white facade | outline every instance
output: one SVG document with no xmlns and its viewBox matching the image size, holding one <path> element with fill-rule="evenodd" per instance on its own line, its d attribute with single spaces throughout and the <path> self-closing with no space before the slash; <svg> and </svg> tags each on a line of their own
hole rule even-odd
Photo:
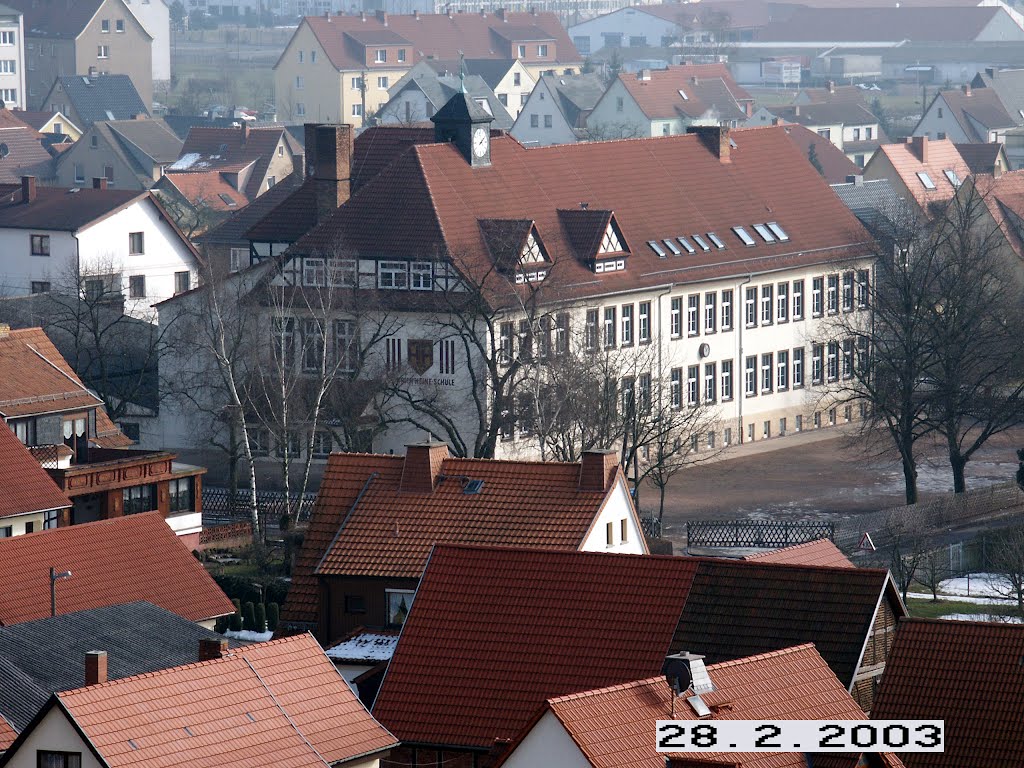
<svg viewBox="0 0 1024 768">
<path fill-rule="evenodd" d="M 569 27 L 568 33 L 580 55 L 585 57 L 602 49 L 607 45 L 615 47 L 657 47 L 663 45 L 663 39 L 679 36 L 680 29 L 677 23 L 646 12 L 642 7 L 626 7 Z"/>
<path fill-rule="evenodd" d="M 178 289 L 188 290 L 198 284 L 198 262 L 195 254 L 148 196 L 133 201 L 125 207 L 74 232 L 57 230 L 0 228 L 0 250 L 5 256 L 0 271 L 0 282 L 6 295 L 28 295 L 37 282 L 36 290 L 58 290 L 74 281 L 74 275 L 81 273 L 83 281 L 110 275 L 106 290 L 121 288 L 125 299 L 125 313 L 141 319 L 153 320 L 157 316 L 151 305 L 175 295 Z M 47 237 L 48 255 L 32 255 L 33 237 Z"/>
<path fill-rule="evenodd" d="M 639 523 L 623 478 L 620 472 L 614 486 L 610 489 L 598 516 L 594 521 L 579 550 L 586 552 L 609 552 L 627 554 L 648 554 L 644 541 L 644 535 Z"/>
<path fill-rule="evenodd" d="M 913 136 L 924 136 L 930 139 L 948 139 L 954 143 L 973 143 L 976 138 L 968 135 L 956 118 L 956 113 L 951 110 L 941 91 L 932 102 L 913 131 Z M 1004 142 L 1007 130 L 1012 130 L 1011 125 L 1000 129 L 990 129 L 979 121 L 973 119 L 968 112 L 965 116 L 972 123 L 971 127 L 979 136 L 983 136 L 986 143 Z"/>
<path fill-rule="evenodd" d="M 22 14 L 15 12 L 0 13 L 0 99 L 6 109 L 26 109 L 26 87 L 23 18 Z"/>
<path fill-rule="evenodd" d="M 166 0 L 124 0 L 129 8 L 152 38 L 152 78 L 154 82 L 169 82 L 171 78 L 170 26 L 169 7 Z"/>
<path fill-rule="evenodd" d="M 97 760 L 88 743 L 82 737 L 60 707 L 54 706 L 50 710 L 29 734 L 18 750 L 6 753 L 7 763 L 12 768 L 38 768 L 38 752 L 45 751 L 76 753 L 80 755 L 80 768 L 102 768 L 102 764 Z"/>
<path fill-rule="evenodd" d="M 663 135 L 662 121 L 649 119 L 639 106 L 620 79 L 616 79 L 597 103 L 587 119 L 588 130 L 601 138 L 631 138 Z M 666 120 L 670 127 L 667 132 L 672 133 L 671 124 L 682 121 Z"/>
<path fill-rule="evenodd" d="M 506 758 L 502 765 L 508 768 L 593 768 L 590 763 L 554 714 L 548 709 Z"/>
<path fill-rule="evenodd" d="M 552 92 L 544 78 L 540 78 L 518 116 L 510 132 L 518 140 L 526 146 L 542 146 L 572 143 L 580 140 L 559 108 L 557 95 Z"/>
<path fill-rule="evenodd" d="M 493 90 L 508 113 L 515 120 L 527 102 L 537 81 L 518 58 Z"/>
</svg>

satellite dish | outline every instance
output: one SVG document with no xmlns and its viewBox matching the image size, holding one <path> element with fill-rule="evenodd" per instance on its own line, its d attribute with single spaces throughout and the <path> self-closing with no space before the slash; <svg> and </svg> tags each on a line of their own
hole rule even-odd
<svg viewBox="0 0 1024 768">
<path fill-rule="evenodd" d="M 669 685 L 674 691 L 677 697 L 691 688 L 692 679 L 689 663 L 684 659 L 671 656 L 666 658 L 663 664 L 662 673 L 666 678 Z"/>
<path fill-rule="evenodd" d="M 698 349 L 698 353 L 700 358 L 705 358 L 710 355 L 710 344 L 706 343 L 701 343 Z"/>
</svg>

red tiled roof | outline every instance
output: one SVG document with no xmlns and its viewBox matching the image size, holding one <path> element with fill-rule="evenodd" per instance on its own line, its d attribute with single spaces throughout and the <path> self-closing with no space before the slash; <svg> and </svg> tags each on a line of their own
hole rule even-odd
<svg viewBox="0 0 1024 768">
<path fill-rule="evenodd" d="M 244 125 L 240 128 L 224 128 L 195 126 L 191 128 L 182 148 L 179 160 L 168 169 L 174 173 L 203 172 L 213 170 L 232 172 L 241 170 L 254 163 L 253 171 L 243 191 L 247 199 L 256 198 L 279 142 L 285 142 L 289 150 L 301 154 L 302 150 L 292 143 L 285 128 L 249 128 Z"/>
<path fill-rule="evenodd" d="M 163 178 L 194 206 L 202 206 L 217 211 L 233 211 L 243 208 L 250 202 L 246 194 L 235 189 L 229 182 L 224 179 L 221 172 L 216 170 L 195 172 L 166 172 Z M 235 204 L 227 203 L 222 196 L 226 197 Z"/>
<path fill-rule="evenodd" d="M 716 663 L 812 642 L 844 686 L 851 682 L 880 601 L 890 582 L 887 571 L 753 563 L 715 559 L 471 547 L 438 544 L 434 549 L 374 706 L 374 714 L 403 741 L 489 748 L 496 740 L 515 736 L 546 698 L 645 678 L 658 674 L 665 654 L 689 649 Z"/>
<path fill-rule="evenodd" d="M 8 418 L 53 412 L 96 407 L 96 441 L 103 447 L 123 447 L 134 444 L 111 421 L 99 398 L 89 392 L 41 328 L 10 330 L 6 337 L 0 337 L 0 415 Z"/>
<path fill-rule="evenodd" d="M 490 748 L 496 739 L 513 739 L 547 698 L 650 676 L 659 670 L 698 562 L 689 558 L 566 553 L 532 550 L 506 550 L 440 545 L 435 548 L 374 706 L 374 715 L 403 741 Z"/>
<path fill-rule="evenodd" d="M 1008 171 L 995 178 L 992 174 L 979 174 L 971 178 L 977 193 L 983 201 L 994 221 L 1002 232 L 1007 242 L 1019 257 L 1024 258 L 1024 171 Z"/>
<path fill-rule="evenodd" d="M 820 42 L 824 43 L 904 41 L 921 42 L 967 42 L 975 40 L 985 28 L 1003 9 L 996 7 L 974 7 L 965 5 L 960 7 L 872 7 L 869 12 L 857 7 L 829 8 L 804 8 L 783 20 L 772 21 L 756 35 L 758 43 L 781 42 Z"/>
<path fill-rule="evenodd" d="M 367 15 L 365 20 L 358 16 L 309 16 L 303 20 L 317 38 L 334 67 L 339 70 L 363 70 L 367 65 L 360 49 L 348 42 L 349 36 L 354 41 L 359 37 L 364 45 L 374 44 L 366 34 L 373 32 L 388 32 L 391 39 L 387 44 L 400 44 L 403 39 L 408 41 L 411 48 L 406 66 L 410 67 L 422 58 L 430 57 L 441 60 L 456 60 L 461 52 L 469 59 L 508 59 L 510 50 L 495 50 L 495 37 L 507 37 L 509 28 L 519 28 L 516 34 L 525 34 L 524 41 L 537 39 L 538 31 L 547 39 L 555 41 L 555 59 L 547 61 L 561 64 L 578 62 L 582 60 L 555 13 L 505 13 L 505 22 L 498 15 L 473 13 L 400 15 L 388 14 L 386 26 L 373 15 Z"/>
<path fill-rule="evenodd" d="M 698 135 L 560 145 L 527 149 L 510 137 L 491 138 L 491 167 L 472 168 L 452 144 L 414 145 L 334 214 L 292 246 L 291 253 L 330 251 L 342 247 L 354 252 L 408 257 L 413 242 L 427 259 L 439 251 L 460 254 L 458 267 L 472 275 L 488 275 L 492 263 L 478 223 L 482 219 L 532 219 L 555 266 L 543 289 L 557 292 L 562 300 L 677 281 L 681 282 L 843 259 L 863 251 L 868 237 L 857 220 L 833 193 L 780 126 L 732 131 L 731 161 L 723 164 Z M 611 210 L 632 249 L 627 270 L 599 274 L 577 259 L 561 220 L 560 211 L 578 209 L 582 199 L 594 210 Z M 728 248 L 659 259 L 645 241 L 716 231 Z M 762 222 L 769 216 L 786 230 L 791 240 L 745 247 L 730 228 Z"/>
<path fill-rule="evenodd" d="M 353 149 L 351 187 L 354 194 L 392 162 L 409 147 L 415 144 L 430 144 L 436 142 L 433 124 L 422 127 L 392 126 L 370 126 L 355 138 Z"/>
<path fill-rule="evenodd" d="M 769 653 L 709 666 L 707 671 L 717 690 L 700 696 L 714 713 L 710 718 L 700 718 L 685 700 L 676 697 L 663 676 L 551 699 L 545 703 L 592 766 L 603 768 L 664 768 L 666 754 L 656 752 L 652 734 L 658 719 L 717 721 L 726 720 L 867 720 L 866 716 L 810 643 Z M 732 762 L 745 768 L 806 768 L 808 761 L 804 753 L 690 753 L 690 758 L 717 765 Z M 846 758 L 849 768 L 856 766 L 856 758 Z M 672 757 L 686 760 L 685 752 Z"/>
<path fill-rule="evenodd" d="M 788 125 L 783 127 L 792 142 L 799 150 L 805 158 L 809 159 L 811 146 L 815 147 L 815 155 L 821 167 L 821 176 L 830 184 L 847 182 L 847 176 L 860 174 L 860 169 L 842 151 L 828 140 L 802 125 Z"/>
<path fill-rule="evenodd" d="M 13 742 L 17 738 L 18 734 L 7 720 L 0 713 L 0 752 L 6 750 Z"/>
<path fill-rule="evenodd" d="M 73 572 L 72 578 L 58 582 L 57 591 L 57 611 L 64 613 L 142 600 L 147 601 L 192 621 L 199 621 L 234 612 L 233 605 L 160 515 L 154 512 L 48 530 L 0 540 L 0 582 L 5 586 L 0 592 L 0 625 L 8 625 L 50 616 L 50 592 L 49 567 Z"/>
<path fill-rule="evenodd" d="M 874 699 L 872 717 L 878 719 L 943 719 L 945 723 L 945 751 L 941 753 L 908 753 L 903 758 L 908 768 L 983 768 L 1024 765 L 1024 685 L 1021 661 L 1024 657 L 1024 625 L 920 619 L 904 619 L 899 625 L 880 688 Z"/>
<path fill-rule="evenodd" d="M 434 470 L 445 478 L 430 486 L 410 490 L 408 477 L 404 478 L 405 457 L 334 453 L 329 459 L 281 618 L 305 626 L 316 622 L 319 614 L 318 576 L 342 575 L 375 578 L 420 578 L 435 543 L 451 543 L 578 550 L 609 493 L 579 489 L 581 465 L 577 463 L 504 461 L 450 458 L 434 449 L 440 463 Z M 464 494 L 465 477 L 484 482 L 478 494 Z"/>
<path fill-rule="evenodd" d="M 21 443 L 11 430 L 0 423 L 0 465 L 3 469 L 4 480 L 0 480 L 0 518 L 48 510 L 71 507 L 71 502 L 58 487 L 27 448 Z"/>
<path fill-rule="evenodd" d="M 749 561 L 754 559 L 762 564 L 766 562 L 847 568 L 856 567 L 828 538 L 814 541 L 757 554 L 750 555 L 744 558 Z"/>
<path fill-rule="evenodd" d="M 329 765 L 372 754 L 397 746 L 395 739 L 371 717 L 312 637 L 304 635 L 239 648 L 220 659 L 182 666 L 57 694 L 57 700 L 111 768 L 127 768 L 131 766 L 246 768 L 300 768 Z"/>
<path fill-rule="evenodd" d="M 700 116 L 713 107 L 717 108 L 723 119 L 741 119 L 746 116 L 745 110 L 736 103 L 742 100 L 752 101 L 750 94 L 735 83 L 725 64 L 685 64 L 658 70 L 648 70 L 649 79 L 643 81 L 637 73 L 621 73 L 618 77 L 647 118 L 676 118 L 678 113 L 695 118 Z M 685 100 L 679 93 L 680 89 L 687 95 Z"/>
<path fill-rule="evenodd" d="M 953 170 L 961 182 L 966 180 L 971 173 L 969 168 L 957 151 L 953 142 L 947 139 L 937 140 L 925 139 L 927 162 L 923 162 L 918 150 L 910 143 L 882 144 L 865 168 L 865 177 L 881 156 L 887 158 L 899 178 L 922 209 L 947 202 L 953 198 L 957 189 L 945 174 L 945 170 Z M 934 189 L 928 190 L 917 174 L 921 172 L 926 173 L 934 185 Z"/>
</svg>

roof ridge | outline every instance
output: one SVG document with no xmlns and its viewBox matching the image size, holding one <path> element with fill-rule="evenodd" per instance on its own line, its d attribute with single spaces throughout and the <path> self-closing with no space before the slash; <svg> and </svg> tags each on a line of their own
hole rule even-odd
<svg viewBox="0 0 1024 768">
<path fill-rule="evenodd" d="M 638 688 L 661 682 L 667 683 L 664 675 L 659 675 L 637 680 L 571 693 L 549 698 L 547 702 L 549 706 L 569 701 L 583 699 L 604 694 L 614 691 L 627 690 L 633 688 Z"/>
<path fill-rule="evenodd" d="M 815 650 L 815 646 L 813 642 L 808 642 L 776 650 L 732 660 L 712 664 L 707 667 L 709 674 L 712 670 L 719 669 L 723 669 L 740 665 L 752 662 L 758 662 L 766 659 L 773 658 L 801 653 L 808 649 Z"/>
</svg>

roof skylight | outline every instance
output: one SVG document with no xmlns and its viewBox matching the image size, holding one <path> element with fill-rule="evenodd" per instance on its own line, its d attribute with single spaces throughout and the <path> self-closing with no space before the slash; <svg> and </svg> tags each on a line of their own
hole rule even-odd
<svg viewBox="0 0 1024 768">
<path fill-rule="evenodd" d="M 927 172 L 921 171 L 917 172 L 917 176 L 925 188 L 929 190 L 933 190 L 937 188 Z"/>
<path fill-rule="evenodd" d="M 646 241 L 649 246 L 659 257 L 664 258 L 668 255 L 666 253 L 658 242 L 654 240 Z"/>
<path fill-rule="evenodd" d="M 734 226 L 732 229 L 739 239 L 747 246 L 751 246 L 755 245 L 755 241 L 749 234 L 743 226 Z"/>
<path fill-rule="evenodd" d="M 236 203 L 230 196 L 225 193 L 219 193 L 218 195 L 225 205 L 229 207 L 235 207 Z"/>
<path fill-rule="evenodd" d="M 961 181 L 955 171 L 951 169 L 945 169 L 943 172 L 946 177 L 949 181 L 954 187 L 958 187 L 961 185 Z"/>
<path fill-rule="evenodd" d="M 681 251 L 680 250 L 671 239 L 666 238 L 663 241 L 666 247 L 675 255 L 680 255 Z"/>
<path fill-rule="evenodd" d="M 677 89 L 679 94 L 682 99 L 688 101 L 688 97 L 686 93 L 681 89 Z"/>
<path fill-rule="evenodd" d="M 676 239 L 689 254 L 695 253 L 695 250 L 692 244 L 685 238 L 685 237 L 681 236 Z"/>
<path fill-rule="evenodd" d="M 768 222 L 766 225 L 768 228 L 776 237 L 781 242 L 785 242 L 789 240 L 789 236 L 781 226 L 775 222 Z"/>
<path fill-rule="evenodd" d="M 710 247 L 700 235 L 694 235 L 692 237 L 695 242 L 705 251 L 709 251 Z"/>
<path fill-rule="evenodd" d="M 721 250 L 726 248 L 724 242 L 713 232 L 708 232 L 707 236 L 716 247 Z"/>
<path fill-rule="evenodd" d="M 755 230 L 765 242 L 770 243 L 775 242 L 776 238 L 773 233 L 769 230 L 765 224 L 754 224 L 753 226 Z"/>
</svg>

